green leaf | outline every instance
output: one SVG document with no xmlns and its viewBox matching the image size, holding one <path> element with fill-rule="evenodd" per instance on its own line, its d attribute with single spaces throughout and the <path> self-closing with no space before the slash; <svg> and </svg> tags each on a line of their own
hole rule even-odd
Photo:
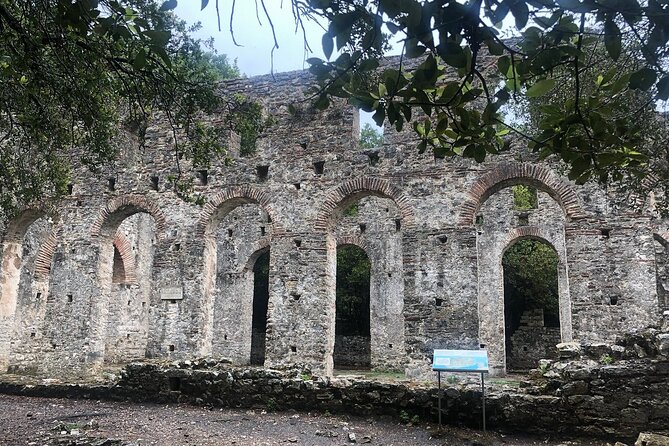
<svg viewBox="0 0 669 446">
<path fill-rule="evenodd" d="M 201 10 L 203 10 L 208 4 L 209 0 L 201 0 Z"/>
<path fill-rule="evenodd" d="M 160 7 L 160 11 L 169 11 L 174 10 L 177 6 L 177 0 L 166 0 Z"/>
<path fill-rule="evenodd" d="M 146 30 L 143 34 L 151 40 L 154 45 L 161 46 L 165 46 L 171 37 L 171 33 L 168 31 Z"/>
<path fill-rule="evenodd" d="M 630 76 L 629 85 L 629 89 L 635 89 L 645 91 L 649 90 L 654 84 L 657 78 L 657 75 L 655 71 L 651 69 L 646 67 L 639 70 L 635 72 Z"/>
<path fill-rule="evenodd" d="M 604 34 L 604 41 L 606 49 L 610 57 L 615 61 L 619 59 L 621 52 L 621 34 L 620 30 L 616 24 L 612 19 L 608 19 L 604 25 L 605 36 Z"/>
<path fill-rule="evenodd" d="M 511 12 L 515 20 L 517 30 L 523 29 L 527 25 L 529 14 L 529 10 L 526 2 L 522 0 L 521 1 L 517 1 L 510 5 Z"/>
<path fill-rule="evenodd" d="M 146 53 L 144 49 L 142 47 L 136 55 L 133 61 L 133 68 L 137 70 L 140 70 L 146 66 Z"/>
<path fill-rule="evenodd" d="M 329 60 L 332 54 L 334 47 L 334 43 L 332 37 L 328 34 L 330 33 L 325 33 L 322 38 L 322 45 L 325 57 Z"/>
<path fill-rule="evenodd" d="M 534 84 L 528 89 L 526 93 L 528 97 L 538 97 L 543 95 L 549 92 L 554 87 L 556 83 L 555 79 L 542 79 Z"/>
</svg>

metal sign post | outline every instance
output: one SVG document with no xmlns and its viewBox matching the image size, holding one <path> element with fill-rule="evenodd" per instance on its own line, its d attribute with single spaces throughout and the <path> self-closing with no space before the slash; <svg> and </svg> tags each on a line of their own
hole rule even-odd
<svg viewBox="0 0 669 446">
<path fill-rule="evenodd" d="M 484 373 L 489 372 L 488 357 L 487 352 L 484 348 L 479 350 L 434 350 L 433 363 L 433 371 L 437 371 L 438 383 L 438 413 L 439 425 L 442 426 L 442 401 L 441 372 L 445 371 L 454 372 L 479 372 L 481 376 L 482 404 L 482 421 L 483 431 L 486 432 L 485 403 L 485 390 Z"/>
</svg>

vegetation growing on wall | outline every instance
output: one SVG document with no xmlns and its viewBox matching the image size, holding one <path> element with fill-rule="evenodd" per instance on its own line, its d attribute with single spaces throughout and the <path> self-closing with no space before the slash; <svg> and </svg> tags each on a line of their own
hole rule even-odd
<svg viewBox="0 0 669 446">
<path fill-rule="evenodd" d="M 369 123 L 365 123 L 361 130 L 360 135 L 360 144 L 361 148 L 366 149 L 370 149 L 380 147 L 383 143 L 383 134 L 380 132 Z"/>
</svg>

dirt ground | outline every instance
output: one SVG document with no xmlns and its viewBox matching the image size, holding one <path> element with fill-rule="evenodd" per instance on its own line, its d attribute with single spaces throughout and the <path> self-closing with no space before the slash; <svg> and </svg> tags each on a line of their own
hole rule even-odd
<svg viewBox="0 0 669 446">
<path fill-rule="evenodd" d="M 577 445 L 600 446 L 608 443 L 598 441 L 558 440 L 547 438 L 524 438 L 491 433 L 484 435 L 479 431 L 450 427 L 439 432 L 434 425 L 406 425 L 388 417 L 368 418 L 287 412 L 269 413 L 262 411 L 211 409 L 181 405 L 145 405 L 100 401 L 35 398 L 0 395 L 0 444 L 10 446 L 77 445 L 104 446 L 127 445 L 193 446 L 222 445 L 246 446 L 299 445 L 311 446 L 368 444 L 375 446 L 439 445 L 443 446 L 478 445 Z"/>
</svg>

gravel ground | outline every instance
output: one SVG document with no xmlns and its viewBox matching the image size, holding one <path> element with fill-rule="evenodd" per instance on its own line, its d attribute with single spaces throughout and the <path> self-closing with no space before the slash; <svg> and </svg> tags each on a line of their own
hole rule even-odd
<svg viewBox="0 0 669 446">
<path fill-rule="evenodd" d="M 277 445 L 303 445 L 307 446 L 367 444 L 377 446 L 439 445 L 443 446 L 480 445 L 583 445 L 596 446 L 608 444 L 604 442 L 578 440 L 562 441 L 544 438 L 524 438 L 493 433 L 484 434 L 474 430 L 448 427 L 439 433 L 434 425 L 409 426 L 387 417 L 368 418 L 285 412 L 279 413 L 223 409 L 212 409 L 181 405 L 144 405 L 115 402 L 37 398 L 0 395 L 0 444 L 13 446 L 74 445 L 108 446 L 117 445 L 203 446 L 210 445 L 260 446 Z"/>
</svg>

